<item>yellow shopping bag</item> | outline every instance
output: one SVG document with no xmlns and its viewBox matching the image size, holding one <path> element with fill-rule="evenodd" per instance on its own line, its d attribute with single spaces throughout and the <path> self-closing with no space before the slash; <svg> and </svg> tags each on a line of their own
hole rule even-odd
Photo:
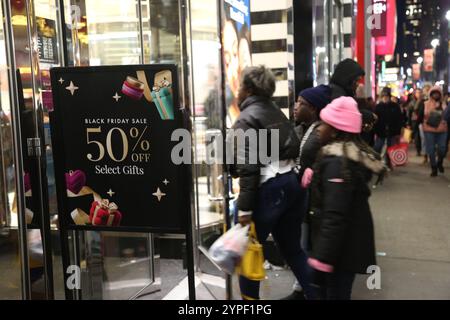
<svg viewBox="0 0 450 320">
<path fill-rule="evenodd" d="M 254 223 L 252 223 L 250 228 L 249 237 L 249 243 L 248 248 L 246 252 L 242 258 L 240 265 L 238 267 L 238 274 L 250 280 L 257 281 L 261 281 L 265 279 L 266 275 L 264 267 L 264 260 L 263 249 L 262 245 L 258 242 Z"/>
<path fill-rule="evenodd" d="M 413 133 L 411 129 L 407 128 L 405 128 L 403 133 L 403 137 L 405 141 L 405 142 L 410 143 L 413 139 Z"/>
</svg>

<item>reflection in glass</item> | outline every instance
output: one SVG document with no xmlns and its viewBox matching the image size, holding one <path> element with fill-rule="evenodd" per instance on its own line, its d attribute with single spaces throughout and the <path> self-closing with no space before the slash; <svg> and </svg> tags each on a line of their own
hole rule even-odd
<svg viewBox="0 0 450 320">
<path fill-rule="evenodd" d="M 218 30 L 218 12 L 217 3 L 205 0 L 192 0 L 191 5 L 192 55 L 194 90 L 194 113 L 193 122 L 194 126 L 195 148 L 194 153 L 196 162 L 195 171 L 198 202 L 196 223 L 198 243 L 201 250 L 198 257 L 199 270 L 208 275 L 214 284 L 203 282 L 203 286 L 207 287 L 209 292 L 217 298 L 225 298 L 225 282 L 222 278 L 224 275 L 204 254 L 224 230 L 224 214 L 225 210 L 224 195 L 223 167 L 218 164 L 207 165 L 215 155 L 209 151 L 214 144 L 216 149 L 220 148 L 222 140 L 223 114 L 220 80 L 221 68 L 220 46 Z"/>
<path fill-rule="evenodd" d="M 69 64 L 86 66 L 138 64 L 140 60 L 139 24 L 137 9 L 136 0 L 85 0 L 79 1 L 65 0 L 65 12 L 70 13 L 66 18 L 66 22 L 68 30 L 70 48 L 69 48 Z"/>
<path fill-rule="evenodd" d="M 152 262 L 152 254 L 151 245 L 148 235 L 136 233 L 129 234 L 109 232 L 82 232 L 80 236 L 79 244 L 81 261 L 80 261 L 82 280 L 81 285 L 82 291 L 81 295 L 83 300 L 127 300 L 139 293 L 142 289 L 154 283 L 150 266 Z"/>
<path fill-rule="evenodd" d="M 17 228 L 11 225 L 15 223 L 12 214 L 13 208 L 13 204 L 16 192 L 15 185 L 15 176 L 13 158 L 13 143 L 12 138 L 10 93 L 8 67 L 6 57 L 7 57 L 5 32 L 3 23 L 0 23 L 0 293 L 1 299 L 21 299 L 21 280 L 18 235 Z M 0 17 L 3 19 L 2 5 L 0 7 Z"/>
</svg>

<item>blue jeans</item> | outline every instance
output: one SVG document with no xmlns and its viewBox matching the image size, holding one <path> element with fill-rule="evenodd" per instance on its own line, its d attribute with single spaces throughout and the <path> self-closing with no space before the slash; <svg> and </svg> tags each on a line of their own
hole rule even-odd
<svg viewBox="0 0 450 320">
<path fill-rule="evenodd" d="M 317 294 L 321 300 L 351 300 L 352 290 L 353 284 L 356 276 L 354 273 L 339 271 L 326 275 L 326 284 L 316 290 L 320 291 Z"/>
<path fill-rule="evenodd" d="M 377 137 L 375 141 L 374 149 L 377 153 L 381 154 L 384 146 L 386 143 L 388 148 L 396 144 L 397 140 L 393 137 L 385 137 L 383 138 Z M 388 166 L 390 166 L 390 159 L 388 154 L 386 151 L 385 157 L 385 161 Z"/>
<path fill-rule="evenodd" d="M 301 234 L 301 226 L 306 210 L 303 208 L 306 204 L 306 190 L 301 188 L 298 176 L 293 172 L 279 175 L 263 184 L 260 188 L 258 195 L 258 201 L 256 209 L 253 214 L 253 220 L 255 224 L 259 243 L 264 244 L 271 233 L 283 257 L 300 283 L 307 297 L 312 297 L 312 291 L 310 285 L 310 269 L 307 263 L 307 257 L 300 244 Z M 260 282 L 250 280 L 240 276 L 239 282 L 242 295 L 252 299 L 259 299 L 259 294 Z"/>
<path fill-rule="evenodd" d="M 439 133 L 425 132 L 426 145 L 427 153 L 430 159 L 430 164 L 432 168 L 436 168 L 438 164 L 444 160 L 447 149 L 447 132 Z"/>
</svg>

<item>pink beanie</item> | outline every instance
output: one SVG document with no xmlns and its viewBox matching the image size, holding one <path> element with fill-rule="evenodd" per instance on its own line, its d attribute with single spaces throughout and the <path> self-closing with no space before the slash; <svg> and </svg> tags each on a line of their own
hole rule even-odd
<svg viewBox="0 0 450 320">
<path fill-rule="evenodd" d="M 352 133 L 361 133 L 362 129 L 362 116 L 358 109 L 357 102 L 353 98 L 349 97 L 341 97 L 334 100 L 326 107 L 322 110 L 320 116 L 322 121 L 341 131 Z"/>
</svg>

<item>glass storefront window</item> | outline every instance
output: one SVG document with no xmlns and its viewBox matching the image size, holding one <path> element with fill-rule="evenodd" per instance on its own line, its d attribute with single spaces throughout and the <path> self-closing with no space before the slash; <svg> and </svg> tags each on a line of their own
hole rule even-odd
<svg viewBox="0 0 450 320">
<path fill-rule="evenodd" d="M 70 41 L 72 45 L 69 56 L 73 65 L 88 65 L 92 66 L 103 65 L 115 65 L 138 64 L 140 61 L 139 19 L 137 3 L 135 0 L 75 0 L 77 1 L 65 0 L 65 12 L 70 13 L 66 18 L 68 33 L 71 37 Z"/>
<path fill-rule="evenodd" d="M 328 83 L 336 65 L 342 60 L 343 56 L 344 41 L 343 30 L 343 8 L 340 1 L 330 0 L 313 0 L 313 41 L 314 81 L 315 85 Z"/>
<path fill-rule="evenodd" d="M 11 95 L 9 83 L 9 68 L 7 58 L 6 32 L 4 28 L 4 24 L 0 22 L 0 292 L 2 300 L 17 299 L 22 299 L 21 282 L 21 268 L 19 252 L 19 236 L 17 228 L 17 224 L 12 213 L 14 210 L 16 193 L 13 148 L 13 144 L 11 104 Z M 4 13 L 3 11 L 4 7 L 0 4 L 0 16 L 3 21 Z"/>
</svg>

